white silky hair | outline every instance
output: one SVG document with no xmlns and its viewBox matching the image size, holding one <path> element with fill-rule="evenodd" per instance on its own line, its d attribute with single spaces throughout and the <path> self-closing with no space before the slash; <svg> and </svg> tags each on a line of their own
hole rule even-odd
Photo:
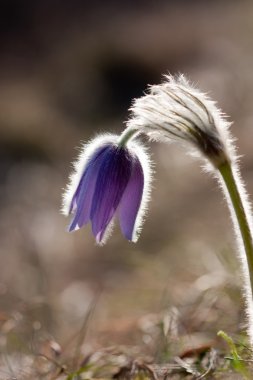
<svg viewBox="0 0 253 380">
<path fill-rule="evenodd" d="M 214 101 L 210 100 L 208 96 L 197 89 L 182 75 L 174 77 L 166 74 L 165 80 L 162 84 L 149 86 L 149 91 L 143 96 L 134 100 L 131 108 L 132 116 L 127 124 L 129 128 L 135 129 L 147 135 L 154 140 L 166 140 L 172 142 L 176 140 L 184 144 L 190 145 L 190 152 L 197 149 L 199 153 L 203 154 L 204 147 L 198 139 L 198 130 L 205 136 L 205 141 L 209 141 L 212 145 L 214 140 L 218 142 L 221 148 L 223 156 L 228 160 L 234 156 L 232 140 L 229 131 L 230 123 L 226 120 L 226 116 L 219 110 Z M 214 163 L 217 158 L 213 157 Z"/>
</svg>

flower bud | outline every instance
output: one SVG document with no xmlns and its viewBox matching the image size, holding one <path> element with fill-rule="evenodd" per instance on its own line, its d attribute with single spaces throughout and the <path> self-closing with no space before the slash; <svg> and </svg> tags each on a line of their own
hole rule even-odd
<svg viewBox="0 0 253 380">
<path fill-rule="evenodd" d="M 226 162 L 230 162 L 233 148 L 230 143 L 230 138 L 228 130 L 229 124 L 214 103 L 204 94 L 192 87 L 181 74 L 179 77 L 165 76 L 166 80 L 163 84 L 151 86 L 148 93 L 144 96 L 135 100 L 131 108 L 132 116 L 128 123 L 128 128 L 139 131 L 148 135 L 152 138 L 162 140 L 167 139 L 171 141 L 178 140 L 184 143 L 189 143 L 207 158 L 212 163 L 214 167 L 218 167 Z"/>
</svg>

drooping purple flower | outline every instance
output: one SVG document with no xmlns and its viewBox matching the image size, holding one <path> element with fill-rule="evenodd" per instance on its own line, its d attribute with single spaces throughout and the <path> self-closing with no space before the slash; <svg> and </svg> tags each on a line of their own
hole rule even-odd
<svg viewBox="0 0 253 380">
<path fill-rule="evenodd" d="M 70 183 L 64 195 L 63 208 L 64 214 L 73 214 L 73 218 L 69 227 L 69 231 L 77 230 L 90 221 L 92 226 L 92 231 L 98 243 L 104 243 L 112 228 L 115 215 L 118 215 L 121 229 L 124 236 L 131 241 L 136 241 L 138 237 L 142 223 L 149 194 L 151 173 L 150 167 L 149 158 L 144 148 L 139 143 L 130 141 L 125 147 L 118 144 L 119 136 L 109 135 L 98 137 L 88 144 L 84 146 L 79 158 L 75 164 L 75 171 L 70 180 Z"/>
</svg>

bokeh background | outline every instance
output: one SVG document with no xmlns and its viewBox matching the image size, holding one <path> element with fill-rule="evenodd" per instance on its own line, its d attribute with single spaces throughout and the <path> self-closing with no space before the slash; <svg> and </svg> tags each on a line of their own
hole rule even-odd
<svg viewBox="0 0 253 380">
<path fill-rule="evenodd" d="M 97 347 L 115 345 L 137 345 L 152 354 L 158 347 L 153 328 L 157 319 L 166 317 L 171 342 L 180 342 L 180 347 L 214 341 L 220 328 L 232 333 L 244 330 L 240 281 L 235 244 L 228 211 L 215 180 L 201 171 L 201 163 L 193 160 L 178 146 L 147 142 L 155 165 L 152 198 L 143 231 L 137 245 L 125 242 L 117 227 L 107 244 L 101 248 L 95 245 L 89 226 L 73 234 L 66 233 L 68 220 L 60 214 L 62 192 L 81 143 L 104 131 L 122 133 L 132 99 L 143 94 L 148 85 L 161 82 L 162 74 L 182 72 L 217 101 L 233 122 L 232 133 L 236 136 L 242 171 L 249 193 L 253 194 L 253 153 L 252 148 L 253 126 L 253 3 L 249 1 L 130 0 L 122 1 L 41 0 L 25 1 L 3 0 L 0 4 L 0 233 L 1 240 L 0 249 L 0 342 L 3 352 L 10 354 L 16 350 L 25 350 L 34 341 L 56 340 L 65 350 L 69 350 L 88 313 L 93 314 L 85 328 L 86 336 L 81 348 L 84 353 Z"/>
</svg>

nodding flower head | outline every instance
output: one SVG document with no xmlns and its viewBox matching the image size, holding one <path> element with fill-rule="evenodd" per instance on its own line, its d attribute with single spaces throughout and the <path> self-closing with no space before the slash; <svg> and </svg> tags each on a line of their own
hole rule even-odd
<svg viewBox="0 0 253 380">
<path fill-rule="evenodd" d="M 69 227 L 69 231 L 77 230 L 90 221 L 92 225 L 92 230 L 98 244 L 104 243 L 112 228 L 114 217 L 116 213 L 118 215 L 121 229 L 124 236 L 131 241 L 136 241 L 138 237 L 142 224 L 149 195 L 151 174 L 149 158 L 144 148 L 139 143 L 130 141 L 126 146 L 119 143 L 120 140 L 118 136 L 111 135 L 99 136 L 83 147 L 82 151 L 78 159 L 74 165 L 75 170 L 70 179 L 70 183 L 64 195 L 63 204 L 63 210 L 64 214 L 74 214 L 74 215 Z"/>
<path fill-rule="evenodd" d="M 165 76 L 166 81 L 160 85 L 156 85 L 150 86 L 149 91 L 145 96 L 135 100 L 131 108 L 132 116 L 128 123 L 128 127 L 144 133 L 155 139 L 162 139 L 177 140 L 190 143 L 210 161 L 214 167 L 218 167 L 224 163 L 230 161 L 233 150 L 230 140 L 228 128 L 229 124 L 225 119 L 220 111 L 212 101 L 204 94 L 190 85 L 183 75 L 181 75 L 175 78 L 171 76 Z"/>
</svg>

